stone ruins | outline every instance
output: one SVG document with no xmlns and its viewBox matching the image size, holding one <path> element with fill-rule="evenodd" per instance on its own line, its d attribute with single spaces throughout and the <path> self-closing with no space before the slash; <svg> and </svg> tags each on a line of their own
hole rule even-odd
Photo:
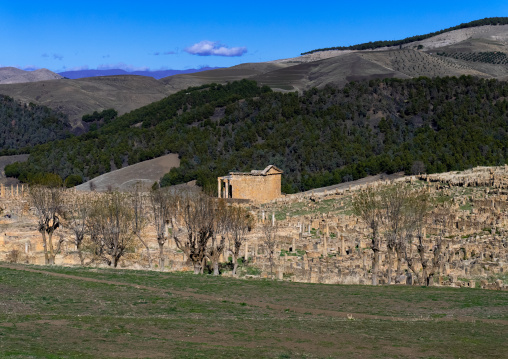
<svg viewBox="0 0 508 359">
<path fill-rule="evenodd" d="M 257 225 L 248 235 L 247 242 L 240 248 L 243 264 L 240 268 L 240 277 L 257 277 L 302 282 L 337 284 L 370 284 L 372 275 L 371 229 L 353 214 L 351 207 L 352 196 L 368 188 L 379 189 L 394 183 L 404 183 L 426 191 L 435 199 L 449 202 L 448 222 L 444 228 L 429 222 L 423 227 L 423 248 L 427 258 L 433 258 L 437 240 L 441 243 L 437 264 L 431 284 L 456 287 L 477 287 L 507 291 L 508 265 L 508 166 L 496 167 L 479 167 L 467 171 L 405 177 L 392 181 L 381 181 L 360 185 L 352 185 L 346 189 L 281 196 L 264 203 L 242 203 L 257 219 Z M 21 186 L 0 188 L 0 260 L 13 260 L 12 251 L 18 251 L 16 261 L 43 265 L 42 243 L 25 188 Z M 380 248 L 379 284 L 419 284 L 405 259 L 390 254 L 385 239 Z M 280 170 L 270 165 L 263 172 L 267 174 L 231 174 L 219 179 L 219 193 L 226 198 L 239 198 L 243 187 L 238 183 L 255 178 L 269 178 L 272 170 L 280 186 Z M 61 251 L 55 258 L 58 265 L 75 265 L 79 263 L 70 232 L 62 219 L 62 227 L 54 234 L 62 239 Z M 171 239 L 164 250 L 166 270 L 173 271 L 191 270 L 192 265 Z M 144 246 L 139 246 L 120 261 L 120 267 L 140 269 L 147 266 Z M 274 224 L 278 230 L 273 260 L 270 262 L 269 249 L 265 241 L 263 227 Z M 159 255 L 155 230 L 149 227 L 144 234 L 155 264 Z M 220 261 L 226 263 L 232 252 L 226 247 Z M 413 266 L 417 274 L 423 270 L 421 262 Z M 415 243 L 409 243 L 409 250 L 417 251 Z M 67 195 L 72 196 L 75 191 L 69 190 Z M 223 275 L 230 275 L 228 270 L 223 270 Z M 228 194 L 227 185 L 234 189 Z"/>
<path fill-rule="evenodd" d="M 231 172 L 226 176 L 218 178 L 218 198 L 249 200 L 253 202 L 262 203 L 270 201 L 281 197 L 281 179 L 283 171 L 273 165 L 269 165 L 263 170 L 253 170 L 250 172 Z"/>
</svg>

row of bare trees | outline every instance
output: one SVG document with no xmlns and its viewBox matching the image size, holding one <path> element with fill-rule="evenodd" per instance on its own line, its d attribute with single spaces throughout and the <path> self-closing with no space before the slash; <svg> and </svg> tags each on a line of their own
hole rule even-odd
<svg viewBox="0 0 508 359">
<path fill-rule="evenodd" d="M 76 193 L 64 196 L 64 190 L 58 186 L 32 186 L 29 193 L 38 221 L 38 227 L 42 237 L 46 264 L 54 264 L 63 239 L 59 240 L 57 249 L 53 244 L 53 233 L 63 222 L 74 233 L 73 240 L 82 265 L 87 265 L 94 261 L 102 261 L 113 267 L 117 266 L 121 257 L 137 245 L 142 245 L 145 249 L 149 267 L 153 266 L 149 247 L 144 231 L 150 223 L 155 230 L 159 251 L 159 267 L 162 271 L 165 267 L 164 245 L 172 238 L 179 250 L 183 251 L 193 266 L 195 273 L 203 273 L 207 262 L 212 262 L 214 274 L 219 275 L 219 262 L 228 244 L 232 254 L 233 264 L 233 273 L 236 274 L 241 248 L 254 225 L 254 219 L 248 211 L 241 207 L 228 205 L 222 200 L 210 197 L 200 192 L 179 192 L 163 188 L 145 192 L 138 185 L 129 193 L 110 192 L 102 193 Z M 89 262 L 85 264 L 84 247 L 91 258 Z"/>
<path fill-rule="evenodd" d="M 372 284 L 377 286 L 380 261 L 380 253 L 383 240 L 386 247 L 388 284 L 391 284 L 393 277 L 393 270 L 392 265 L 394 257 L 396 257 L 396 269 L 395 282 L 399 281 L 404 270 L 402 266 L 404 260 L 417 282 L 423 285 L 431 285 L 434 275 L 438 270 L 442 257 L 443 235 L 450 222 L 450 211 L 445 204 L 436 204 L 424 188 L 418 189 L 405 184 L 397 184 L 378 190 L 369 188 L 356 194 L 353 199 L 353 212 L 367 224 L 371 231 L 371 249 L 373 253 L 372 268 Z M 440 228 L 440 232 L 430 238 L 433 244 L 432 255 L 429 256 L 425 241 L 424 227 L 428 225 Z"/>
</svg>

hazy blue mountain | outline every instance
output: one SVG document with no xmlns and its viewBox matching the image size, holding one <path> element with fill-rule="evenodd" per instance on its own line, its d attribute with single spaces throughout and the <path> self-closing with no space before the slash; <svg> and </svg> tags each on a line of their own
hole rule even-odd
<svg viewBox="0 0 508 359">
<path fill-rule="evenodd" d="M 82 78 L 102 76 L 125 75 L 138 75 L 152 77 L 158 79 L 174 75 L 181 74 L 187 74 L 210 70 L 217 69 L 220 67 L 203 67 L 198 69 L 176 70 L 168 69 L 170 70 L 150 71 L 131 71 L 131 72 L 120 69 L 107 69 L 103 70 L 93 69 L 88 70 L 68 71 L 60 72 L 59 75 L 71 79 L 77 79 Z"/>
</svg>

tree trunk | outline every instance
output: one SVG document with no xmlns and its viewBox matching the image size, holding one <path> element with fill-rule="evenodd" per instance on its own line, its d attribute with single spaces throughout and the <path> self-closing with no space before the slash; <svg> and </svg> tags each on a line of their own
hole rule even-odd
<svg viewBox="0 0 508 359">
<path fill-rule="evenodd" d="M 237 253 L 233 254 L 233 275 L 236 275 L 237 274 L 238 262 L 237 254 L 235 254 Z"/>
<path fill-rule="evenodd" d="M 84 259 L 83 254 L 81 250 L 81 242 L 80 240 L 77 244 L 76 242 L 76 246 L 78 253 L 78 254 L 80 261 L 80 265 L 83 266 L 84 266 Z"/>
<path fill-rule="evenodd" d="M 49 252 L 49 265 L 54 265 L 55 263 L 55 255 L 52 240 L 53 231 L 49 231 L 51 232 L 48 232 L 48 236 Z"/>
<path fill-rule="evenodd" d="M 213 274 L 214 276 L 218 276 L 220 274 L 219 271 L 219 265 L 218 260 L 214 260 L 213 265 L 214 272 Z"/>
<path fill-rule="evenodd" d="M 387 281 L 388 285 L 392 284 L 392 259 L 393 251 L 392 249 L 388 249 L 387 254 L 387 259 L 388 263 L 387 264 Z"/>
<path fill-rule="evenodd" d="M 201 268 L 200 261 L 196 262 L 194 264 L 194 274 L 200 274 Z"/>
<path fill-rule="evenodd" d="M 402 255 L 401 253 L 397 251 L 396 253 L 397 257 L 397 261 L 396 276 L 395 283 L 400 283 L 400 281 L 399 279 L 402 274 Z"/>
<path fill-rule="evenodd" d="M 145 241 L 143 241 L 140 235 L 136 233 L 136 235 L 145 248 L 146 250 L 149 267 L 151 270 L 152 268 L 152 261 L 149 248 Z"/>
<path fill-rule="evenodd" d="M 378 284 L 378 277 L 379 259 L 379 255 L 378 251 L 374 251 L 372 270 L 372 284 L 373 286 L 377 286 Z"/>
<path fill-rule="evenodd" d="M 159 240 L 159 269 L 160 271 L 164 271 L 165 265 L 164 251 L 163 250 L 164 242 L 161 243 Z"/>
<path fill-rule="evenodd" d="M 43 243 L 43 247 L 45 259 L 45 265 L 48 265 L 49 263 L 49 259 L 47 247 L 47 243 L 46 234 L 45 230 L 41 230 L 40 232 L 42 235 Z"/>
</svg>

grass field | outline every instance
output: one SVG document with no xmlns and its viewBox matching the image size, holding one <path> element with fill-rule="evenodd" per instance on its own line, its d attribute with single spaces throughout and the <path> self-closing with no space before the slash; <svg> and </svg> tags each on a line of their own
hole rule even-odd
<svg viewBox="0 0 508 359">
<path fill-rule="evenodd" d="M 506 358 L 508 351 L 508 293 L 476 289 L 430 288 L 398 286 L 383 287 L 325 285 L 196 276 L 188 273 L 171 273 L 83 268 L 43 267 L 1 264 L 0 269 L 0 358 L 299 358 Z"/>
</svg>

